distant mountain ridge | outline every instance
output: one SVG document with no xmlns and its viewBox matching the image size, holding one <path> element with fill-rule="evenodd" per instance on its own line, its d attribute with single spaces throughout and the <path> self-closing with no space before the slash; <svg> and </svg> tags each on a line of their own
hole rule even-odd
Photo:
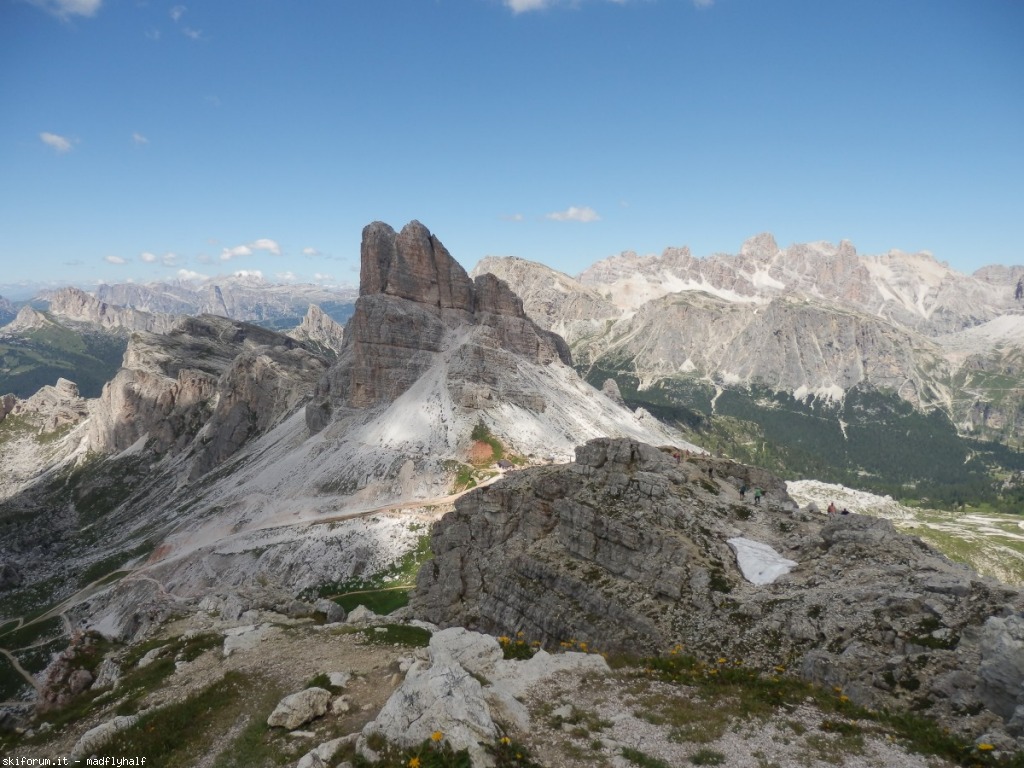
<svg viewBox="0 0 1024 768">
<path fill-rule="evenodd" d="M 694 258 L 688 248 L 667 248 L 661 256 L 639 256 L 631 251 L 597 262 L 575 278 L 518 258 L 487 258 L 472 273 L 493 272 L 522 296 L 527 313 L 544 327 L 560 330 L 570 345 L 578 368 L 596 385 L 612 377 L 629 402 L 669 409 L 662 414 L 704 428 L 720 414 L 767 425 L 768 409 L 817 411 L 842 442 L 848 438 L 843 412 L 849 394 L 873 389 L 892 399 L 884 410 L 895 415 L 903 401 L 924 414 L 939 412 L 948 420 L 947 432 L 1019 446 L 1024 442 L 1024 304 L 1014 296 L 1024 267 L 984 267 L 971 276 L 958 273 L 926 253 L 909 254 L 894 250 L 880 256 L 861 256 L 850 242 L 798 244 L 781 249 L 769 233 L 746 240 L 738 254 Z M 766 440 L 745 427 L 746 439 L 731 426 L 733 451 L 750 451 L 742 443 Z M 790 452 L 774 466 L 800 472 L 800 462 Z M 964 445 L 960 450 L 962 464 L 975 450 Z M 867 427 L 871 418 L 867 411 L 859 417 Z M 745 398 L 749 403 L 739 408 L 735 397 Z"/>
</svg>

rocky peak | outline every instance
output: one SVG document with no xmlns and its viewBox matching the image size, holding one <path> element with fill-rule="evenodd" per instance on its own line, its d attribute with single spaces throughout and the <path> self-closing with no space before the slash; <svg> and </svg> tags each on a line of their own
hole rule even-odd
<svg viewBox="0 0 1024 768">
<path fill-rule="evenodd" d="M 465 271 L 451 256 L 445 247 L 419 221 L 411 221 L 398 234 L 386 223 L 374 222 L 364 228 L 361 249 L 360 296 L 381 293 L 444 309 L 473 310 L 473 293 L 472 282 Z"/>
<path fill-rule="evenodd" d="M 740 253 L 741 255 L 755 260 L 761 262 L 768 262 L 779 253 L 779 249 L 774 237 L 771 233 L 765 232 L 750 238 L 743 243 Z"/>
<path fill-rule="evenodd" d="M 342 349 L 344 335 L 344 328 L 315 304 L 311 304 L 300 325 L 288 332 L 288 336 L 336 354 Z"/>
<path fill-rule="evenodd" d="M 561 338 L 542 329 L 526 316 L 521 299 L 500 279 L 490 274 L 479 275 L 474 282 L 438 239 L 415 220 L 398 232 L 383 222 L 374 222 L 362 230 L 360 295 L 352 318 L 346 327 L 343 350 L 338 362 L 318 387 L 319 406 L 307 410 L 310 428 L 320 430 L 335 404 L 359 409 L 392 402 L 434 364 L 443 350 L 467 345 L 463 364 L 478 369 L 490 349 L 521 356 L 535 363 L 572 362 L 567 346 Z"/>
<path fill-rule="evenodd" d="M 18 312 L 15 319 L 1 329 L 6 333 L 11 333 L 22 332 L 54 325 L 54 322 L 43 313 L 37 311 L 25 304 Z"/>
</svg>

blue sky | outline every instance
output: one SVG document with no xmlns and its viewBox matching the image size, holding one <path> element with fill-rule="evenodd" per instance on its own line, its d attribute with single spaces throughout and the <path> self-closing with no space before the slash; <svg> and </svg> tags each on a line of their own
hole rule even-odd
<svg viewBox="0 0 1024 768">
<path fill-rule="evenodd" d="M 1020 264 L 1024 213 L 1024 3 L 1013 0 L 402 0 L 0 0 L 0 284 L 52 280 L 82 284 L 258 270 L 268 279 L 355 283 L 360 230 L 376 218 L 398 227 L 414 217 L 429 226 L 468 269 L 485 255 L 518 255 L 575 274 L 598 259 L 626 250 L 658 254 L 667 246 L 689 245 L 697 256 L 736 251 L 747 237 L 770 230 L 780 243 L 850 239 L 861 253 L 926 250 L 965 273 L 990 263 Z"/>
</svg>

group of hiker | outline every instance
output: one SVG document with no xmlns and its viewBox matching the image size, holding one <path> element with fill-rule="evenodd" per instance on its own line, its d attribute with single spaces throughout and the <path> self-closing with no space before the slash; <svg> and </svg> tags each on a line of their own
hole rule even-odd
<svg viewBox="0 0 1024 768">
<path fill-rule="evenodd" d="M 755 506 L 759 506 L 761 498 L 764 496 L 764 491 L 759 487 L 754 487 L 753 494 L 754 502 Z M 741 499 L 745 500 L 747 491 L 749 490 L 745 482 L 740 487 L 739 491 Z"/>
</svg>

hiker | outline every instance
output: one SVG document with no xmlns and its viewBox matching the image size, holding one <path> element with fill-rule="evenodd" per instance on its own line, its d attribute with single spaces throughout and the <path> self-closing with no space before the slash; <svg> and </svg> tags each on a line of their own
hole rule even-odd
<svg viewBox="0 0 1024 768">
<path fill-rule="evenodd" d="M 708 475 L 709 479 L 713 479 L 714 477 L 714 471 L 712 467 L 708 467 Z"/>
<path fill-rule="evenodd" d="M 838 512 L 833 500 L 829 505 L 827 509 L 827 514 L 831 516 L 835 515 Z"/>
<path fill-rule="evenodd" d="M 745 500 L 745 495 L 748 489 L 745 483 L 743 483 L 739 489 L 740 497 L 741 495 L 741 500 Z"/>
<path fill-rule="evenodd" d="M 673 456 L 677 464 L 677 466 L 680 462 L 680 455 L 678 451 L 674 452 Z"/>
<path fill-rule="evenodd" d="M 762 488 L 756 488 L 754 491 L 754 502 L 756 506 L 759 506 L 760 501 L 763 494 Z"/>
</svg>

